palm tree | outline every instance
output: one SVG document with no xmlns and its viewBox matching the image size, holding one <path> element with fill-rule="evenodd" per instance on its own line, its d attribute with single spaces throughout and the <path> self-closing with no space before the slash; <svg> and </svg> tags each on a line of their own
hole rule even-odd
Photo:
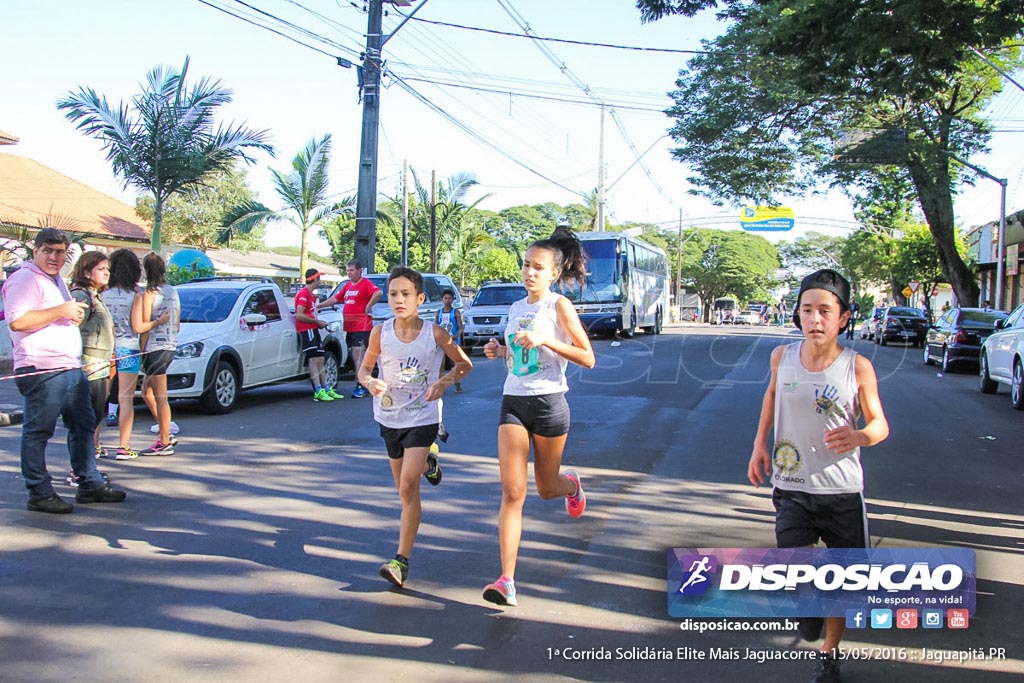
<svg viewBox="0 0 1024 683">
<path fill-rule="evenodd" d="M 299 275 L 303 276 L 307 268 L 308 252 L 308 233 L 311 228 L 340 215 L 350 214 L 354 211 L 355 201 L 353 197 L 346 198 L 339 202 L 331 202 L 328 193 L 328 170 L 331 141 L 331 134 L 326 134 L 320 139 L 312 139 L 292 160 L 292 170 L 286 174 L 272 169 L 273 180 L 277 194 L 286 207 L 280 211 L 273 211 L 257 201 L 245 202 L 228 211 L 223 223 L 225 229 L 219 241 L 226 243 L 234 231 L 245 233 L 269 221 L 289 221 L 301 230 Z"/>
<path fill-rule="evenodd" d="M 133 98 L 130 105 L 123 103 L 113 107 L 91 88 L 82 87 L 57 101 L 57 107 L 80 130 L 101 141 L 115 174 L 123 179 L 125 188 L 132 185 L 153 195 L 155 205 L 152 235 L 152 250 L 160 251 L 162 207 L 169 196 L 183 189 L 200 183 L 203 176 L 212 171 L 227 171 L 238 158 L 252 164 L 246 150 L 257 149 L 273 154 L 266 130 L 255 130 L 239 125 L 214 125 L 214 114 L 218 107 L 232 101 L 232 93 L 217 82 L 204 77 L 191 87 L 185 84 L 189 61 L 187 56 L 179 72 L 170 67 L 154 67 L 148 74 L 144 91 Z"/>
</svg>

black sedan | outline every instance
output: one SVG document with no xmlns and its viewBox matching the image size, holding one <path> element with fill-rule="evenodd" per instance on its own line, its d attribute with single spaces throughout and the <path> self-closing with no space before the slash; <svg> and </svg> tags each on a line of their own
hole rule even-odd
<svg viewBox="0 0 1024 683">
<path fill-rule="evenodd" d="M 943 371 L 952 372 L 954 364 L 978 364 L 981 345 L 994 330 L 996 321 L 1005 319 L 1008 314 L 1004 311 L 976 308 L 953 308 L 943 313 L 927 333 L 923 354 L 924 362 L 929 365 L 936 361 L 940 362 Z"/>
<path fill-rule="evenodd" d="M 919 309 L 907 307 L 888 307 L 877 320 L 874 331 L 874 339 L 876 344 L 885 345 L 889 342 L 900 342 L 922 347 L 929 327 L 929 323 L 923 312 Z"/>
</svg>

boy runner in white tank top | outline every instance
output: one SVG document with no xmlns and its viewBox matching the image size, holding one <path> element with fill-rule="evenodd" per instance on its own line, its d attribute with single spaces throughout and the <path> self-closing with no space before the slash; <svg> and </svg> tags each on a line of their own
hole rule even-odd
<svg viewBox="0 0 1024 683">
<path fill-rule="evenodd" d="M 408 577 L 410 556 L 421 519 L 420 478 L 423 474 L 433 486 L 441 482 L 441 468 L 428 450 L 437 437 L 441 418 L 442 398 L 447 388 L 465 376 L 473 368 L 470 359 L 443 327 L 419 318 L 418 309 L 425 299 L 422 276 L 411 268 L 397 267 L 391 271 L 387 284 L 388 303 L 395 316 L 371 330 L 367 349 L 358 372 L 358 381 L 373 396 L 374 416 L 384 440 L 401 506 L 400 532 L 397 555 L 380 567 L 380 575 L 400 588 Z M 449 358 L 455 367 L 448 374 L 440 376 L 441 357 Z M 375 363 L 379 365 L 379 378 L 373 378 L 371 374 Z"/>
<path fill-rule="evenodd" d="M 855 548 L 868 547 L 868 531 L 863 499 L 863 476 L 859 449 L 877 444 L 888 437 L 889 429 L 880 401 L 875 373 L 871 361 L 838 343 L 838 336 L 849 321 L 850 284 L 835 270 L 819 270 L 803 279 L 793 317 L 794 325 L 803 332 L 804 340 L 774 349 L 771 358 L 771 378 L 763 400 L 757 434 L 748 467 L 748 479 L 757 487 L 771 477 L 776 515 L 776 537 L 778 548 L 814 546 L 820 538 L 828 547 Z M 824 624 L 825 638 L 816 663 L 816 681 L 839 681 L 838 647 L 845 628 L 845 618 L 802 618 L 797 626 L 804 640 L 817 641 Z M 768 433 L 774 432 L 774 448 L 768 452 Z"/>
</svg>

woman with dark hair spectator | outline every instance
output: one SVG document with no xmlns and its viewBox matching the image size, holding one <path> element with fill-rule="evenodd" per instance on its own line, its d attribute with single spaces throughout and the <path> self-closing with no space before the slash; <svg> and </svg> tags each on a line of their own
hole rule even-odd
<svg viewBox="0 0 1024 683">
<path fill-rule="evenodd" d="M 180 327 L 180 303 L 176 290 L 166 282 L 166 265 L 162 257 L 152 252 L 142 260 L 146 278 L 146 287 L 142 295 L 142 310 L 141 321 L 135 328 L 143 340 L 140 344 L 143 348 L 143 393 L 155 408 L 159 434 L 157 439 L 149 448 L 142 451 L 139 455 L 173 455 L 177 440 L 171 433 L 171 413 L 167 395 L 167 370 L 175 355 L 178 331 Z"/>
<path fill-rule="evenodd" d="M 104 303 L 111 314 L 115 338 L 114 350 L 116 369 L 114 381 L 117 385 L 119 444 L 113 457 L 118 460 L 130 460 L 138 457 L 138 453 L 131 448 L 130 443 L 134 420 L 134 397 L 141 361 L 140 338 L 134 327 L 142 321 L 141 295 L 138 286 L 142 273 L 140 261 L 136 254 L 128 248 L 113 251 L 109 258 L 109 283 L 102 295 Z"/>
<path fill-rule="evenodd" d="M 84 316 L 79 328 L 82 338 L 82 366 L 89 384 L 95 420 L 94 446 L 96 457 L 106 457 L 107 453 L 100 443 L 100 435 L 111 372 L 111 362 L 114 352 L 114 329 L 111 315 L 99 294 L 107 288 L 110 274 L 108 257 L 100 251 L 87 251 L 80 257 L 73 268 L 69 290 L 72 297 L 86 305 L 82 312 Z"/>
</svg>

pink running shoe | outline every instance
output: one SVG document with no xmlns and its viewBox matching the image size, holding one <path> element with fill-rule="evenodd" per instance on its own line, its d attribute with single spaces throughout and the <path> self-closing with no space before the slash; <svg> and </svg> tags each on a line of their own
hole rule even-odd
<svg viewBox="0 0 1024 683">
<path fill-rule="evenodd" d="M 487 601 L 500 605 L 517 606 L 516 591 L 514 580 L 503 574 L 493 583 L 486 586 L 483 592 L 483 598 Z"/>
<path fill-rule="evenodd" d="M 565 503 L 566 509 L 570 517 L 577 518 L 583 515 L 586 505 L 586 496 L 580 482 L 580 478 L 577 472 L 573 470 L 567 470 L 564 474 L 568 479 L 576 484 L 577 488 L 576 494 L 565 496 Z"/>
</svg>

